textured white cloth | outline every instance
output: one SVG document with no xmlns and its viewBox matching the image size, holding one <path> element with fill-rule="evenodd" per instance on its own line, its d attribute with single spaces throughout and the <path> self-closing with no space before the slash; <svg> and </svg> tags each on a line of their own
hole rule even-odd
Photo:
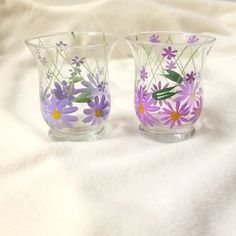
<svg viewBox="0 0 236 236">
<path fill-rule="evenodd" d="M 0 236 L 7 236 L 153 236 L 236 236 L 236 230 L 236 80 L 235 72 L 236 60 L 236 3 L 221 2 L 205 0 L 158 0 L 113 0 L 87 1 L 80 4 L 61 6 L 48 6 L 27 1 L 13 0 L 0 0 L 0 122 Z M 131 54 L 124 41 L 120 40 L 112 56 L 120 59 L 111 61 L 110 74 L 112 101 L 112 109 L 105 138 L 94 142 L 51 142 L 47 135 L 48 128 L 41 116 L 39 107 L 37 70 L 30 54 L 23 41 L 26 37 L 52 32 L 69 30 L 102 31 L 113 33 L 120 37 L 131 32 L 154 30 L 167 30 L 207 32 L 216 36 L 217 40 L 206 64 L 205 95 L 204 113 L 194 138 L 184 142 L 173 144 L 159 143 L 143 138 L 138 131 L 138 122 L 133 109 L 133 90 L 134 68 L 132 59 L 126 57 Z"/>
</svg>

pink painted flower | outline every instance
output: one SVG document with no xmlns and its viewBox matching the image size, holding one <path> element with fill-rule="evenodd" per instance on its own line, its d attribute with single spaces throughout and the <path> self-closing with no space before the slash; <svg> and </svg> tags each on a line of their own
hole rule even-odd
<svg viewBox="0 0 236 236">
<path fill-rule="evenodd" d="M 176 63 L 173 61 L 167 61 L 166 69 L 167 69 L 171 70 L 176 69 Z"/>
<path fill-rule="evenodd" d="M 196 35 L 193 35 L 189 36 L 189 37 L 187 41 L 187 43 L 191 44 L 195 43 L 199 41 L 199 39 Z"/>
<path fill-rule="evenodd" d="M 194 106 L 192 113 L 191 111 L 191 115 L 193 115 L 190 119 L 191 122 L 195 123 L 198 119 L 200 115 L 202 110 L 202 106 L 203 102 L 202 101 L 202 97 L 200 97 L 199 100 L 197 100 L 195 107 Z"/>
<path fill-rule="evenodd" d="M 146 92 L 144 87 L 140 86 L 139 89 L 136 90 L 135 95 L 135 110 L 138 117 L 141 122 L 148 125 L 154 125 L 158 120 L 153 115 L 156 111 L 160 110 L 160 107 L 154 105 L 155 101 L 152 97 L 152 93 L 148 93 Z"/>
<path fill-rule="evenodd" d="M 192 72 L 186 74 L 186 77 L 185 77 L 187 81 L 191 82 L 195 80 L 196 78 L 196 73 L 194 71 L 190 71 Z"/>
<path fill-rule="evenodd" d="M 148 77 L 148 73 L 143 65 L 142 68 L 140 71 L 140 77 L 144 82 Z"/>
<path fill-rule="evenodd" d="M 172 50 L 172 47 L 169 46 L 169 47 L 163 49 L 162 57 L 163 55 L 163 57 L 167 57 L 168 60 L 170 60 L 175 57 L 177 52 L 179 51 L 175 50 Z"/>
<path fill-rule="evenodd" d="M 201 95 L 201 90 L 194 82 L 190 83 L 188 81 L 184 80 L 179 86 L 181 90 L 180 90 L 178 94 L 179 96 L 174 100 L 177 101 L 181 101 L 187 103 L 190 108 L 196 105 L 196 103 L 199 99 Z"/>
<path fill-rule="evenodd" d="M 150 36 L 150 42 L 155 43 L 160 43 L 159 35 L 154 34 Z"/>
<path fill-rule="evenodd" d="M 189 108 L 186 103 L 181 106 L 179 100 L 178 102 L 177 100 L 176 105 L 174 109 L 171 104 L 168 102 L 165 103 L 166 107 L 163 107 L 163 112 L 160 114 L 164 117 L 160 119 L 164 124 L 170 126 L 170 128 L 174 127 L 177 123 L 178 126 L 180 126 L 184 123 L 186 123 L 189 121 L 186 117 L 189 113 Z"/>
</svg>

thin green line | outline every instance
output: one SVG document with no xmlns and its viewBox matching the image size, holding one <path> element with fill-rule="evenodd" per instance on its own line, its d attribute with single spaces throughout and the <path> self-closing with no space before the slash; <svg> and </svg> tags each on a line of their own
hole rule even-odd
<svg viewBox="0 0 236 236">
<path fill-rule="evenodd" d="M 45 63 L 46 64 L 42 64 L 47 67 L 47 68 L 54 76 L 58 81 L 61 85 L 61 82 L 59 78 L 57 78 L 59 77 L 55 75 L 55 74 L 47 64 Z M 54 67 L 55 70 L 55 67 L 58 71 L 57 67 L 54 62 L 50 54 L 47 49 L 45 49 L 50 58 L 53 63 Z M 42 47 L 43 45 L 43 44 L 41 40 L 39 38 L 39 41 L 41 45 Z M 61 74 L 60 72 L 60 74 L 63 79 L 63 76 Z"/>
<path fill-rule="evenodd" d="M 202 47 L 198 47 L 192 54 L 191 56 L 184 67 L 184 71 L 185 70 L 193 56 L 196 54 L 199 49 L 200 48 Z"/>
</svg>

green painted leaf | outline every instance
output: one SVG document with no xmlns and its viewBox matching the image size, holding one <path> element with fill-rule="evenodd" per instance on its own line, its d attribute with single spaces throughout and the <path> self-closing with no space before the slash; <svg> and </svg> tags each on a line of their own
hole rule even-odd
<svg viewBox="0 0 236 236">
<path fill-rule="evenodd" d="M 74 81 L 74 83 L 79 82 L 83 80 L 83 77 L 76 76 L 72 78 L 72 81 Z"/>
<path fill-rule="evenodd" d="M 84 92 L 78 96 L 74 99 L 75 102 L 82 103 L 86 103 L 91 101 L 92 100 L 89 93 L 88 92 Z"/>
<path fill-rule="evenodd" d="M 182 79 L 181 75 L 174 71 L 170 70 L 165 70 L 169 73 L 167 74 L 162 75 L 164 76 L 170 80 L 171 80 L 177 83 L 181 83 L 183 81 L 183 77 Z"/>
<path fill-rule="evenodd" d="M 171 92 L 171 90 L 173 90 L 177 85 L 174 86 L 165 88 L 155 91 L 152 95 L 152 97 L 156 100 L 163 100 L 172 96 L 176 94 L 178 92 Z"/>
<path fill-rule="evenodd" d="M 73 83 L 79 82 L 84 79 L 82 78 L 84 77 L 74 75 L 73 74 L 70 78 Z"/>
<path fill-rule="evenodd" d="M 155 100 L 164 100 L 169 98 L 173 96 L 179 92 L 172 92 L 166 91 L 168 92 L 158 94 L 157 92 L 154 92 L 152 96 Z"/>
<path fill-rule="evenodd" d="M 165 88 L 158 90 L 153 93 L 153 96 L 156 96 L 154 94 L 160 95 L 164 93 L 169 92 L 174 89 L 177 85 L 174 86 Z"/>
</svg>

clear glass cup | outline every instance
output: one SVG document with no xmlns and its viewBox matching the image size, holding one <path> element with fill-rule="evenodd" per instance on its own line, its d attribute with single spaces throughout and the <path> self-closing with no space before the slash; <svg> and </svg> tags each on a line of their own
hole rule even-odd
<svg viewBox="0 0 236 236">
<path fill-rule="evenodd" d="M 93 140 L 102 137 L 104 133 L 104 125 L 109 115 L 111 104 L 108 77 L 108 63 L 115 41 L 113 36 L 108 34 L 96 32 L 66 32 L 34 37 L 25 41 L 36 61 L 39 73 L 39 88 L 41 112 L 44 119 L 50 128 L 49 135 L 52 139 L 66 141 L 64 140 L 74 141 Z"/>
<path fill-rule="evenodd" d="M 128 43 L 131 49 L 135 64 L 135 87 L 134 94 L 135 109 L 137 116 L 141 122 L 140 129 L 144 135 L 163 142 L 177 142 L 191 137 L 194 133 L 194 124 L 198 119 L 201 113 L 203 104 L 203 70 L 206 57 L 213 45 L 215 38 L 210 36 L 199 34 L 176 32 L 145 32 L 143 33 L 131 34 L 126 37 Z"/>
</svg>

